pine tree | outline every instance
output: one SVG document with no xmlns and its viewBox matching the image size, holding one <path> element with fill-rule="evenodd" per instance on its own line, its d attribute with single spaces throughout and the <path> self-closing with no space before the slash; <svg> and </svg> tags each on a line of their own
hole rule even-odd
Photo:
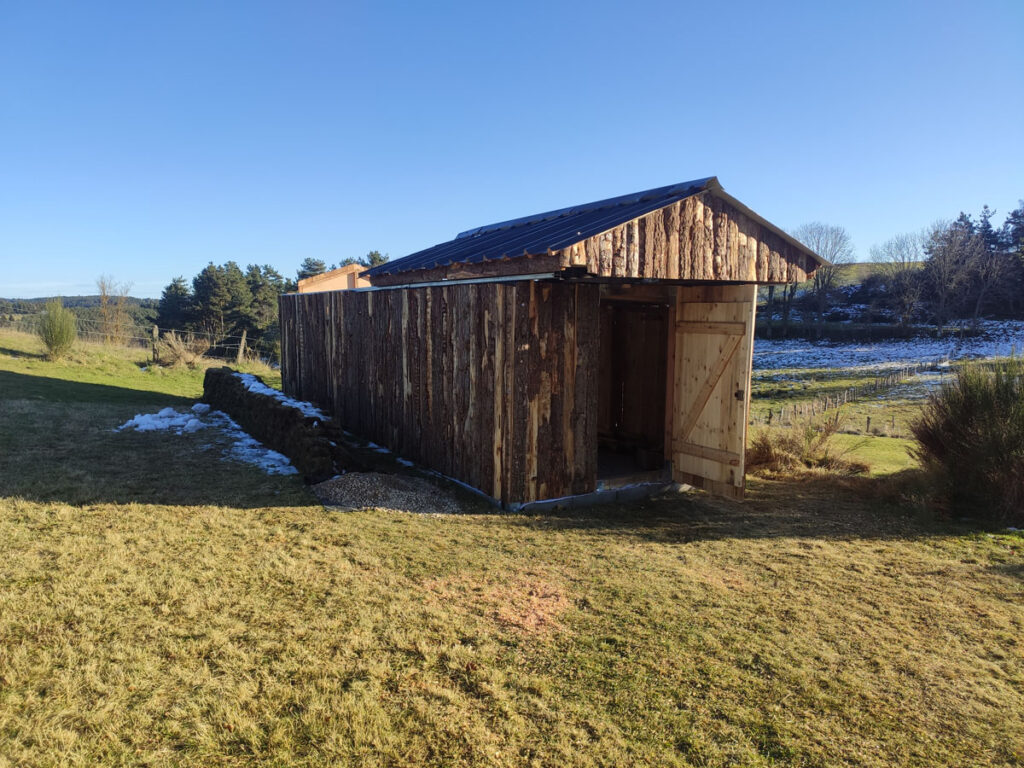
<svg viewBox="0 0 1024 768">
<path fill-rule="evenodd" d="M 246 323 L 251 338 L 259 338 L 277 323 L 278 311 L 278 296 L 285 291 L 286 281 L 278 272 L 268 265 L 248 265 L 246 272 L 246 279 L 251 296 L 251 301 L 246 319 Z"/>
<path fill-rule="evenodd" d="M 230 261 L 222 266 L 215 266 L 211 261 L 193 280 L 193 289 L 196 326 L 216 339 L 235 334 L 241 331 L 252 302 L 252 295 L 243 273 L 235 262 Z"/>
<path fill-rule="evenodd" d="M 185 329 L 190 325 L 193 299 L 192 293 L 183 276 L 175 277 L 164 289 L 158 305 L 157 326 L 168 329 Z"/>
<path fill-rule="evenodd" d="M 382 255 L 379 251 L 374 250 L 369 252 L 363 259 L 359 260 L 359 263 L 367 267 L 374 267 L 389 261 L 389 256 L 385 254 Z"/>
<path fill-rule="evenodd" d="M 300 266 L 297 273 L 299 281 L 316 275 L 322 274 L 328 270 L 324 261 L 315 259 L 311 257 L 307 257 Z"/>
</svg>

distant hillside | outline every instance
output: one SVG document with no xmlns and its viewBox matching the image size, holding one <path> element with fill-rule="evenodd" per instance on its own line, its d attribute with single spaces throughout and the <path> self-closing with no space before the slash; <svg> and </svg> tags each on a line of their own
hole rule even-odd
<svg viewBox="0 0 1024 768">
<path fill-rule="evenodd" d="M 36 320 L 47 302 L 57 297 L 39 297 L 30 299 L 0 299 L 0 327 L 8 327 L 31 332 L 35 327 Z M 80 335 L 94 333 L 102 327 L 102 316 L 100 308 L 100 297 L 97 295 L 60 297 L 64 306 L 69 308 L 78 319 Z M 146 334 L 156 321 L 158 300 L 127 297 L 125 306 L 128 324 L 135 329 L 129 334 L 141 335 Z"/>
<path fill-rule="evenodd" d="M 65 307 L 74 308 L 98 308 L 100 304 L 100 295 L 85 295 L 83 296 L 42 297 L 27 299 L 10 299 L 0 298 L 0 313 L 15 314 L 32 314 L 40 311 L 47 302 L 55 298 L 60 298 Z M 156 309 L 158 305 L 158 299 L 127 297 L 126 301 L 127 305 L 144 309 Z"/>
</svg>

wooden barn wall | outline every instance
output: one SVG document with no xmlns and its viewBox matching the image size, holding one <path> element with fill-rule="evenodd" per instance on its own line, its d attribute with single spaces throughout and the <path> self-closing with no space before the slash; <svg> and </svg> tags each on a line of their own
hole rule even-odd
<svg viewBox="0 0 1024 768">
<path fill-rule="evenodd" d="M 557 252 L 563 267 L 584 266 L 589 273 L 606 277 L 782 283 L 805 281 L 816 266 L 810 258 L 767 228 L 714 195 L 703 193 L 682 200 Z"/>
<path fill-rule="evenodd" d="M 345 291 L 283 295 L 280 301 L 283 387 L 287 394 L 328 408 L 341 425 L 408 458 L 468 484 L 507 504 L 593 491 L 596 485 L 596 424 L 599 286 L 525 281 L 360 292 Z"/>
<path fill-rule="evenodd" d="M 373 277 L 372 284 L 379 286 L 405 284 L 411 281 L 431 281 L 560 271 L 570 267 L 584 267 L 589 275 L 616 278 L 776 283 L 803 282 L 813 274 L 817 263 L 803 251 L 713 193 L 703 192 L 674 203 L 565 248 L 549 252 L 473 263 L 457 263 L 435 268 Z"/>
</svg>

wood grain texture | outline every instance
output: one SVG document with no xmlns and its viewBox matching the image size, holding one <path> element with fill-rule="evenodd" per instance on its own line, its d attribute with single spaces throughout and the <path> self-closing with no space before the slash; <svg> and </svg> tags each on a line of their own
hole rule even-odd
<svg viewBox="0 0 1024 768">
<path fill-rule="evenodd" d="M 398 289 L 389 291 L 288 294 L 279 298 L 284 392 L 330 410 L 342 427 L 385 446 L 401 456 L 460 480 L 507 504 L 588 492 L 596 487 L 597 462 L 596 377 L 599 348 L 597 333 L 599 286 L 592 285 L 519 281 L 515 282 Z"/>
<path fill-rule="evenodd" d="M 600 254 L 599 269 L 592 269 L 588 260 L 587 271 L 604 277 L 685 280 L 703 280 L 772 283 L 805 281 L 813 272 L 815 263 L 805 254 L 765 227 L 710 193 L 700 193 L 583 241 L 582 250 L 587 253 L 595 251 Z M 572 255 L 579 245 L 557 252 L 566 263 L 576 263 Z"/>
<path fill-rule="evenodd" d="M 673 476 L 676 481 L 701 487 L 714 493 L 740 498 L 744 491 L 744 456 L 750 396 L 750 384 L 756 285 L 725 286 L 678 287 L 676 308 L 672 421 L 672 448 Z"/>
</svg>

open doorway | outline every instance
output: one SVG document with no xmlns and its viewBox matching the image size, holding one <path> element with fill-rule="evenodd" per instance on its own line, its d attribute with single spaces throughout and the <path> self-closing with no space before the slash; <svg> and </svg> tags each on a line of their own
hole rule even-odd
<svg viewBox="0 0 1024 768">
<path fill-rule="evenodd" d="M 665 304 L 602 298 L 600 305 L 600 342 L 598 424 L 598 480 L 606 483 L 617 484 L 658 479 L 669 475 L 665 459 L 667 362 L 669 307 Z"/>
</svg>

